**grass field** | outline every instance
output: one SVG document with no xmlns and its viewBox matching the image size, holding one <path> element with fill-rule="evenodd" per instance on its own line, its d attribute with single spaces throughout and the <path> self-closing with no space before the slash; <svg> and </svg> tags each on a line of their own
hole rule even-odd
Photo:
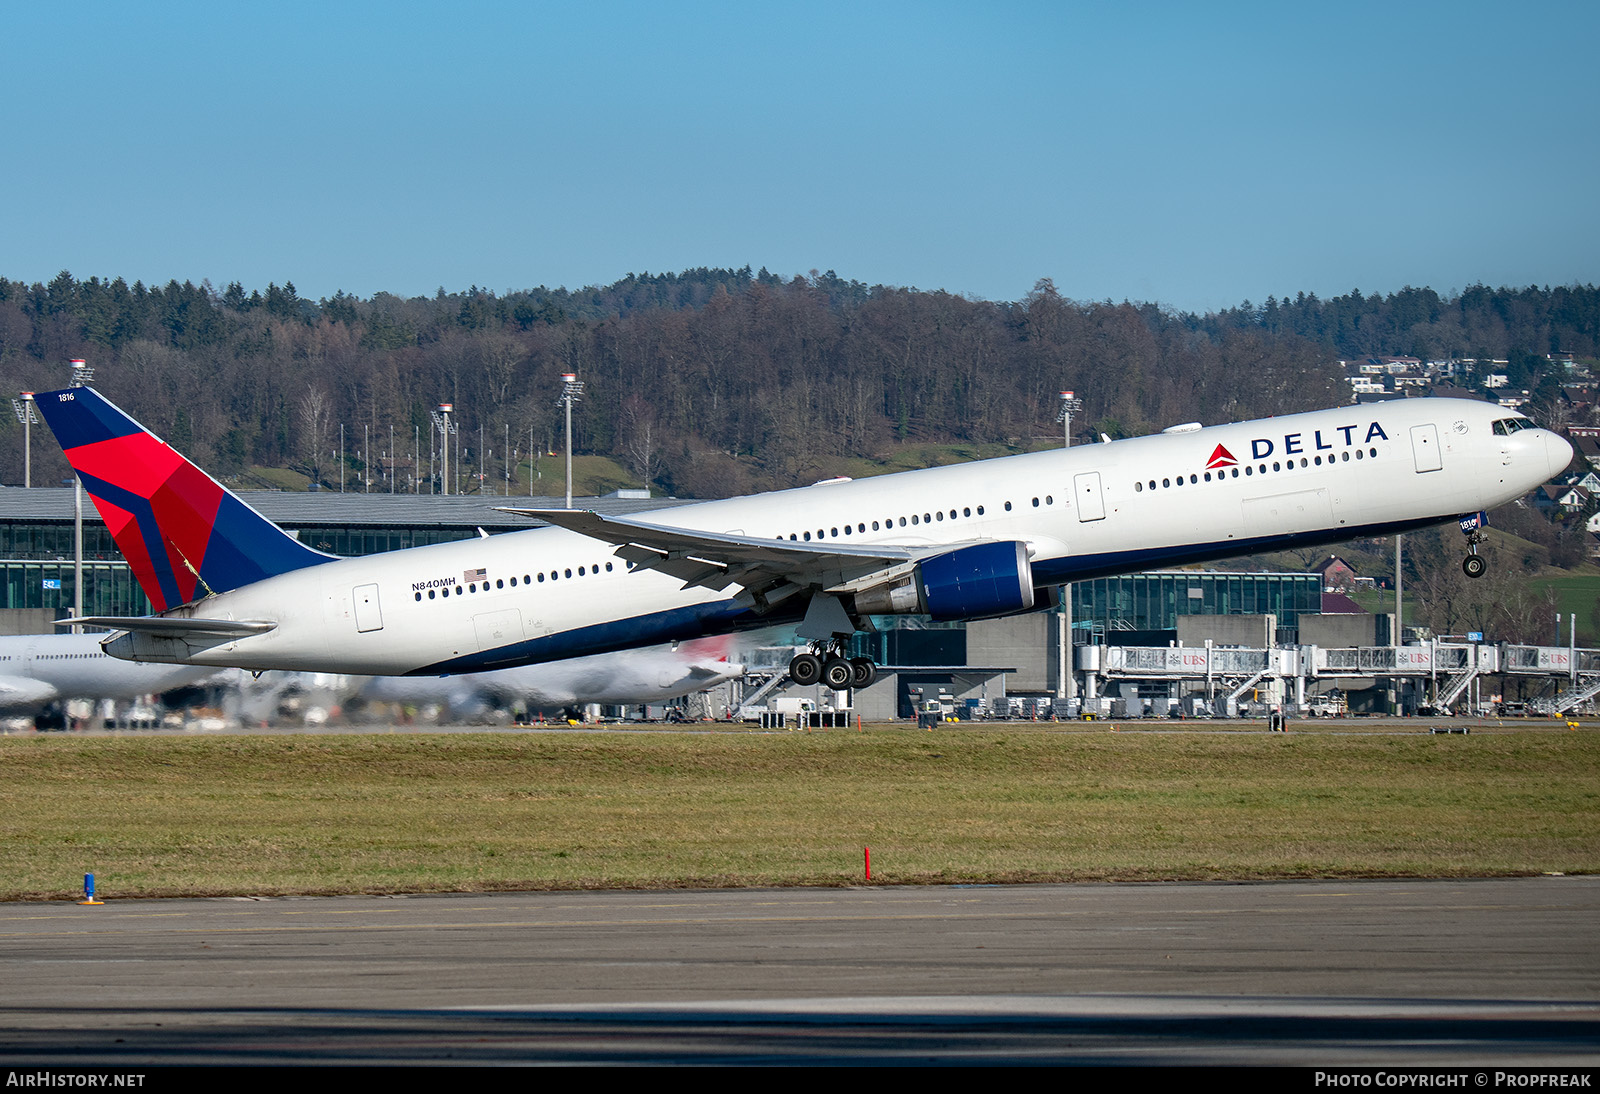
<svg viewBox="0 0 1600 1094">
<path fill-rule="evenodd" d="M 875 882 L 900 883 L 1166 878 L 1219 879 L 1353 876 L 1463 876 L 1595 871 L 1600 858 L 1600 732 L 1513 732 L 1473 736 L 1095 732 L 965 726 L 933 733 L 870 726 L 866 733 L 590 733 L 73 738 L 27 737 L 1 739 L 0 899 L 55 899 L 69 897 L 92 871 L 103 895 L 278 894 L 613 887 L 832 885 L 862 882 L 863 847 L 872 849 Z"/>
<path fill-rule="evenodd" d="M 1565 644 L 1569 639 L 1568 616 L 1576 614 L 1579 644 L 1593 646 L 1600 636 L 1596 634 L 1596 604 L 1600 597 L 1600 575 L 1570 575 L 1558 577 L 1533 579 L 1532 583 L 1536 589 L 1554 590 L 1557 610 L 1562 614 L 1561 644 Z M 1552 637 L 1554 628 L 1552 619 Z"/>
</svg>

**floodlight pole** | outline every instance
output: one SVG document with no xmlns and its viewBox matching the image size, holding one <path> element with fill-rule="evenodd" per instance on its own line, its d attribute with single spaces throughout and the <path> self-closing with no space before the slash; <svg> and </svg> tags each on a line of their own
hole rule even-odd
<svg viewBox="0 0 1600 1094">
<path fill-rule="evenodd" d="M 583 394 L 584 382 L 578 380 L 575 373 L 562 374 L 563 389 L 559 401 L 565 408 L 566 447 L 566 483 L 565 508 L 572 509 L 572 484 L 573 480 L 572 463 L 573 456 L 572 443 L 572 406 L 574 401 Z"/>
<path fill-rule="evenodd" d="M 1395 624 L 1392 644 L 1396 651 L 1396 668 L 1399 669 L 1399 650 L 1403 645 L 1403 572 L 1402 567 L 1403 545 L 1403 535 L 1397 534 L 1395 538 Z M 1398 713 L 1404 714 L 1403 696 L 1404 678 L 1396 675 L 1394 697 Z"/>
<path fill-rule="evenodd" d="M 31 488 L 31 425 L 38 421 L 34 393 L 30 391 L 20 392 L 20 397 L 12 400 L 15 414 L 19 423 L 24 426 L 25 488 Z"/>
<path fill-rule="evenodd" d="M 73 617 L 75 621 L 84 616 L 83 594 L 83 512 L 81 479 L 74 472 L 74 596 Z M 71 387 L 84 387 L 93 379 L 94 370 L 84 359 L 73 359 Z M 71 633 L 82 634 L 82 626 L 75 622 L 71 628 Z"/>
<path fill-rule="evenodd" d="M 435 430 L 441 437 L 440 449 L 441 469 L 440 478 L 444 495 L 450 495 L 449 480 L 449 441 L 452 434 L 458 434 L 458 428 L 451 420 L 453 404 L 441 403 L 431 414 Z"/>
<path fill-rule="evenodd" d="M 1061 607 L 1058 613 L 1058 682 L 1056 691 L 1058 700 L 1069 701 L 1077 696 L 1072 661 L 1073 648 L 1072 589 L 1070 582 L 1061 586 Z M 1064 449 L 1071 447 L 1071 423 L 1073 414 L 1083 408 L 1083 400 L 1076 398 L 1074 391 L 1065 390 L 1060 392 L 1058 419 L 1063 425 Z"/>
<path fill-rule="evenodd" d="M 1075 391 L 1065 390 L 1060 392 L 1060 400 L 1057 421 L 1063 424 L 1064 432 L 1064 447 L 1071 447 L 1071 424 L 1073 415 L 1083 409 L 1084 404 L 1082 400 L 1075 397 Z"/>
<path fill-rule="evenodd" d="M 1395 538 L 1395 632 L 1392 638 L 1392 645 L 1398 648 L 1403 645 L 1403 573 L 1402 566 L 1403 544 L 1403 535 L 1397 534 Z"/>
</svg>

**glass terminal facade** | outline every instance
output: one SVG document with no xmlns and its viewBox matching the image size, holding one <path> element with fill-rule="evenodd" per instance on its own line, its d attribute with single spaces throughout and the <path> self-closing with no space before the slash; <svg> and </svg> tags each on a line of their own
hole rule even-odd
<svg viewBox="0 0 1600 1094">
<path fill-rule="evenodd" d="M 1159 571 L 1090 580 L 1073 584 L 1073 621 L 1076 629 L 1086 626 L 1099 634 L 1121 630 L 1154 631 L 1176 629 L 1179 616 L 1270 614 L 1276 615 L 1280 645 L 1297 642 L 1300 614 L 1321 612 L 1321 582 L 1317 574 L 1204 571 Z"/>
<path fill-rule="evenodd" d="M 0 525 L 0 609 L 49 609 L 65 619 L 75 602 L 73 528 L 71 522 L 14 522 Z M 144 615 L 153 611 L 104 525 L 97 520 L 84 519 L 84 615 Z M 475 538 L 476 528 L 431 528 L 421 529 L 343 525 L 290 530 L 303 543 L 335 555 L 363 555 L 423 545 Z"/>
</svg>

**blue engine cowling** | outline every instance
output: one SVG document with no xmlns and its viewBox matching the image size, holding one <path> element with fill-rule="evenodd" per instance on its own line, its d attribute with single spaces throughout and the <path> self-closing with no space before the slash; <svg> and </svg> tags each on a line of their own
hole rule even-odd
<svg viewBox="0 0 1600 1094">
<path fill-rule="evenodd" d="M 1035 589 L 1026 547 L 1021 541 L 1003 541 L 975 545 L 923 560 L 918 566 L 918 583 L 928 614 L 937 621 L 952 621 L 1009 615 L 1031 610 L 1035 603 Z"/>
</svg>

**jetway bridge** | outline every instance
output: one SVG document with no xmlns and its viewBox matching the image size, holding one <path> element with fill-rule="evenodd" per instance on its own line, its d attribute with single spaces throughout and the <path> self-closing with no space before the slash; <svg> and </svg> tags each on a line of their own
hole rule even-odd
<svg viewBox="0 0 1600 1094">
<path fill-rule="evenodd" d="M 1423 690 L 1429 707 L 1444 714 L 1474 703 L 1474 685 L 1489 675 L 1544 678 L 1547 693 L 1529 704 L 1537 713 L 1562 714 L 1600 696 L 1600 649 L 1432 641 L 1423 645 L 1332 648 L 1305 646 L 1262 648 L 1205 646 L 1148 647 L 1100 645 L 1077 647 L 1077 667 L 1084 677 L 1084 702 L 1092 702 L 1115 682 L 1168 682 L 1200 687 L 1214 711 L 1236 717 L 1245 694 L 1263 689 L 1274 695 L 1276 702 L 1303 713 L 1308 707 L 1307 691 L 1319 682 L 1367 680 L 1406 682 Z"/>
</svg>

